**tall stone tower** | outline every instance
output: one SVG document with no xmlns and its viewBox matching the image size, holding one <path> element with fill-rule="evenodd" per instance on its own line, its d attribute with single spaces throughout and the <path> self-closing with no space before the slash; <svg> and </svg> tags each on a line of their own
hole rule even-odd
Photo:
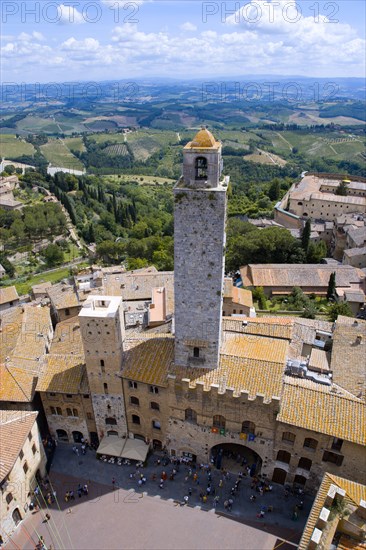
<svg viewBox="0 0 366 550">
<path fill-rule="evenodd" d="M 127 436 L 127 427 L 122 385 L 120 374 L 122 359 L 124 335 L 125 333 L 122 300 L 120 297 L 91 295 L 85 302 L 79 314 L 79 318 L 84 350 L 87 373 L 98 435 L 100 439 L 109 433 L 123 437 Z"/>
<path fill-rule="evenodd" d="M 174 242 L 175 316 L 175 361 L 176 365 L 206 367 L 211 369 L 217 367 L 219 359 L 223 294 L 224 262 L 226 235 L 225 231 L 226 219 L 227 188 L 229 177 L 220 182 L 222 168 L 221 145 L 207 129 L 203 129 L 183 148 L 183 174 L 174 188 Z"/>
</svg>

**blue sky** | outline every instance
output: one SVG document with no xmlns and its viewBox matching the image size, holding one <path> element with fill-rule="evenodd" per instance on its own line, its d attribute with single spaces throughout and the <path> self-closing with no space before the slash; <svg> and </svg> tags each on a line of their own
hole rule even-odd
<svg viewBox="0 0 366 550">
<path fill-rule="evenodd" d="M 365 2 L 361 0 L 320 1 L 316 0 L 279 0 L 209 1 L 187 0 L 182 1 L 136 0 L 57 1 L 53 0 L 2 0 L 1 10 L 2 24 L 2 82 L 19 82 L 79 81 L 160 77 L 189 78 L 238 77 L 257 74 L 296 75 L 318 77 L 340 77 L 365 76 Z"/>
</svg>

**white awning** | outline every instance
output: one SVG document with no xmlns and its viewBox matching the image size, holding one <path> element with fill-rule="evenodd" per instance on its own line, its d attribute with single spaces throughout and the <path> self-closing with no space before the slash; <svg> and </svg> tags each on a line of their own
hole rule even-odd
<svg viewBox="0 0 366 550">
<path fill-rule="evenodd" d="M 100 454 L 109 456 L 120 457 L 126 440 L 122 439 L 115 435 L 111 435 L 103 437 L 97 450 L 97 453 Z"/>
<path fill-rule="evenodd" d="M 148 453 L 149 447 L 144 441 L 137 439 L 125 439 L 125 445 L 122 451 L 121 455 L 123 458 L 127 458 L 133 460 L 140 461 L 144 462 Z"/>
<path fill-rule="evenodd" d="M 145 461 L 146 457 L 148 453 L 149 447 L 144 441 L 137 439 L 122 439 L 115 435 L 108 436 L 103 437 L 97 450 L 97 454 L 110 456 L 127 458 L 131 460 L 141 461 Z"/>
</svg>

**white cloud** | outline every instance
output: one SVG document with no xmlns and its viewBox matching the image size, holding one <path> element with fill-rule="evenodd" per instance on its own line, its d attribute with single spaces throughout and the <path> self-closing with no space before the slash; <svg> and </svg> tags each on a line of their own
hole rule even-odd
<svg viewBox="0 0 366 550">
<path fill-rule="evenodd" d="M 184 22 L 180 27 L 183 31 L 192 32 L 197 30 L 197 29 L 196 25 L 195 25 L 190 22 Z"/>
<path fill-rule="evenodd" d="M 129 24 L 114 27 L 110 32 L 86 37 L 75 34 L 60 41 L 56 34 L 46 42 L 40 33 L 23 33 L 16 38 L 10 35 L 4 42 L 4 69 L 11 75 L 21 68 L 32 77 L 32 67 L 36 66 L 41 70 L 42 66 L 54 69 L 59 78 L 77 78 L 81 75 L 96 79 L 135 77 L 154 75 L 186 76 L 207 78 L 206 75 L 237 76 L 248 74 L 271 74 L 321 76 L 355 76 L 364 74 L 363 66 L 365 43 L 349 25 L 320 23 L 316 24 L 305 16 L 298 23 L 291 23 L 281 20 L 277 22 L 259 21 L 255 26 L 244 22 L 232 26 L 226 25 L 221 31 L 207 30 L 203 32 L 193 31 L 178 34 L 168 30 L 157 32 L 143 32 L 137 25 Z M 187 21 L 180 28 L 186 27 L 192 24 Z"/>
<path fill-rule="evenodd" d="M 41 33 L 34 31 L 30 34 L 23 32 L 19 35 L 18 35 L 17 39 L 22 42 L 31 42 L 35 40 L 38 41 L 45 41 L 45 38 Z"/>
<path fill-rule="evenodd" d="M 73 6 L 69 5 L 60 4 L 57 9 L 58 15 L 59 23 L 66 25 L 71 24 L 84 24 L 87 20 L 85 16 L 75 8 Z"/>
<path fill-rule="evenodd" d="M 98 40 L 91 38 L 86 38 L 83 40 L 77 40 L 72 37 L 67 40 L 61 44 L 61 50 L 68 50 L 77 52 L 80 51 L 88 51 L 90 52 L 98 50 L 100 45 Z"/>
</svg>

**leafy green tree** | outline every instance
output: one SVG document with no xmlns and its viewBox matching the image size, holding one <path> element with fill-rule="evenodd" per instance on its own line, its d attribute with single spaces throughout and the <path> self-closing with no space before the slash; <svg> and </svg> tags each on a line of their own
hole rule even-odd
<svg viewBox="0 0 366 550">
<path fill-rule="evenodd" d="M 342 180 L 338 186 L 335 192 L 336 195 L 345 196 L 347 195 L 347 184 L 346 182 Z"/>
<path fill-rule="evenodd" d="M 302 318 L 315 319 L 316 317 L 317 310 L 314 304 L 315 303 L 309 302 L 305 305 L 303 313 L 301 315 Z"/>
<path fill-rule="evenodd" d="M 327 292 L 327 300 L 329 300 L 335 297 L 336 287 L 336 273 L 334 272 L 332 272 L 329 278 Z"/>
<path fill-rule="evenodd" d="M 147 266 L 148 265 L 148 261 L 146 259 L 142 258 L 128 258 L 127 263 L 128 269 L 131 270 L 139 269 Z"/>
<path fill-rule="evenodd" d="M 293 287 L 291 294 L 289 296 L 288 301 L 290 305 L 291 303 L 292 309 L 298 310 L 301 310 L 305 308 L 309 305 L 309 299 L 304 293 L 300 287 Z"/>
<path fill-rule="evenodd" d="M 305 252 L 307 252 L 309 245 L 310 241 L 311 229 L 311 220 L 307 219 L 305 223 L 305 225 L 302 232 L 301 239 L 302 248 L 303 248 Z"/>
<path fill-rule="evenodd" d="M 319 241 L 318 243 L 310 242 L 308 246 L 306 257 L 307 264 L 308 263 L 320 263 L 321 260 L 326 257 L 327 253 L 327 249 L 326 245 L 324 241 Z"/>
<path fill-rule="evenodd" d="M 272 202 L 273 201 L 277 200 L 280 198 L 281 194 L 281 186 L 279 178 L 275 178 L 271 184 L 269 188 L 268 195 Z"/>
<path fill-rule="evenodd" d="M 253 296 L 253 300 L 258 301 L 259 308 L 263 310 L 267 308 L 267 299 L 262 286 L 258 287 L 256 287 L 252 292 Z"/>
<path fill-rule="evenodd" d="M 332 322 L 336 321 L 339 315 L 351 317 L 354 317 L 353 313 L 348 303 L 346 302 L 336 302 L 328 307 L 328 320 Z"/>
<path fill-rule="evenodd" d="M 0 255 L 0 262 L 1 264 L 4 268 L 8 277 L 13 278 L 15 274 L 15 269 L 14 267 L 5 255 L 1 254 Z"/>
<path fill-rule="evenodd" d="M 61 264 L 64 260 L 64 254 L 61 248 L 56 244 L 51 244 L 47 246 L 47 248 L 43 250 L 42 254 L 45 260 L 47 265 L 51 267 L 57 265 Z"/>
<path fill-rule="evenodd" d="M 4 171 L 6 174 L 7 175 L 11 175 L 15 173 L 15 168 L 14 166 L 10 164 L 10 165 L 5 166 Z"/>
<path fill-rule="evenodd" d="M 161 271 L 172 271 L 174 268 L 174 261 L 173 256 L 169 254 L 166 250 L 158 250 L 153 253 L 153 255 L 152 260 L 157 269 Z"/>
</svg>

